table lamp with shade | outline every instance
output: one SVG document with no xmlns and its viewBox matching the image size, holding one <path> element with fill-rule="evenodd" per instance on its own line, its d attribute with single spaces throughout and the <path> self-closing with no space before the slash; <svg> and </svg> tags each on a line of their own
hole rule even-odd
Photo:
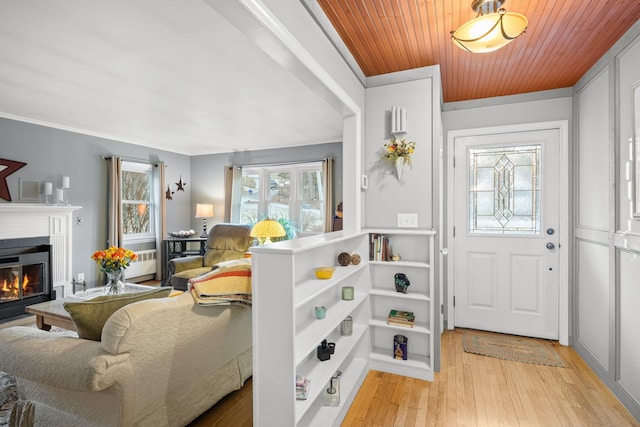
<svg viewBox="0 0 640 427">
<path fill-rule="evenodd" d="M 282 237 L 286 235 L 286 232 L 283 226 L 277 221 L 270 219 L 265 219 L 255 224 L 250 233 L 250 236 L 258 239 L 259 242 L 264 245 L 272 244 L 271 237 Z"/>
<path fill-rule="evenodd" d="M 195 218 L 203 218 L 203 234 L 200 236 L 203 238 L 207 238 L 207 230 L 206 219 L 214 216 L 213 211 L 213 205 L 204 203 L 197 203 L 196 208 L 196 213 Z"/>
</svg>

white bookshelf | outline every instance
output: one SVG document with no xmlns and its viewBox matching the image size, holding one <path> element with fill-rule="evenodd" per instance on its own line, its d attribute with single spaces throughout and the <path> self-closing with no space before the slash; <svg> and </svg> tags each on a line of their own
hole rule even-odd
<svg viewBox="0 0 640 427">
<path fill-rule="evenodd" d="M 252 248 L 253 281 L 254 389 L 254 426 L 292 425 L 311 426 L 339 426 L 368 372 L 370 346 L 369 323 L 369 278 L 367 237 L 362 233 L 336 232 Z M 340 405 L 335 407 L 323 406 L 323 391 L 336 371 L 340 371 Z M 305 375 L 311 382 L 307 400 L 295 400 L 295 375 Z M 316 351 L 323 339 L 336 344 L 335 352 L 328 361 L 319 361 Z M 357 253 L 362 257 L 359 265 L 339 266 L 336 259 L 341 252 Z M 315 277 L 314 268 L 333 265 L 336 269 L 331 279 L 322 280 Z M 340 324 L 348 316 L 353 317 L 353 333 L 349 336 L 340 336 Z M 354 286 L 354 300 L 342 300 L 342 286 Z M 325 319 L 315 319 L 314 306 L 326 306 L 327 310 Z"/>
<path fill-rule="evenodd" d="M 370 324 L 372 340 L 372 348 L 369 367 L 372 369 L 432 381 L 434 376 L 434 367 L 432 361 L 432 355 L 434 351 L 434 336 L 433 332 L 435 309 L 433 302 L 434 290 L 434 273 L 432 265 L 434 259 L 434 240 L 435 232 L 427 230 L 389 229 L 368 229 L 369 236 L 376 235 L 386 235 L 393 253 L 401 256 L 400 261 L 370 261 L 370 294 L 371 314 Z M 413 328 L 387 324 L 387 317 L 391 309 L 415 312 L 416 320 Z M 408 353 L 408 360 L 397 360 L 393 358 L 393 338 L 396 334 L 407 337 Z M 406 273 L 410 283 L 407 293 L 396 292 L 394 278 L 395 273 Z"/>
<path fill-rule="evenodd" d="M 253 376 L 254 426 L 288 425 L 311 426 L 339 426 L 369 370 L 374 369 L 422 379 L 433 379 L 432 355 L 433 351 L 433 272 L 430 266 L 433 252 L 433 233 L 429 231 L 368 230 L 360 232 L 335 232 L 252 248 L 254 372 Z M 369 262 L 369 232 L 399 235 L 397 248 L 408 251 L 399 262 Z M 417 320 L 413 328 L 386 325 L 386 311 L 391 306 L 416 312 Z M 340 371 L 340 403 L 338 407 L 323 406 L 323 391 L 336 371 Z M 394 333 L 409 337 L 409 360 L 399 361 L 392 358 Z M 405 272 L 412 282 L 407 294 L 396 292 L 393 282 L 387 283 L 386 278 L 396 270 Z M 305 375 L 311 382 L 307 400 L 295 400 L 295 375 Z M 315 352 L 323 339 L 336 344 L 336 350 L 329 360 L 320 362 Z M 359 265 L 339 266 L 336 259 L 341 252 L 360 254 Z M 315 278 L 314 267 L 336 266 L 332 279 L 323 280 Z M 346 316 L 353 317 L 353 335 L 340 336 L 340 325 Z M 354 286 L 354 300 L 342 300 L 342 286 Z M 326 318 L 315 319 L 314 306 L 327 306 Z"/>
</svg>

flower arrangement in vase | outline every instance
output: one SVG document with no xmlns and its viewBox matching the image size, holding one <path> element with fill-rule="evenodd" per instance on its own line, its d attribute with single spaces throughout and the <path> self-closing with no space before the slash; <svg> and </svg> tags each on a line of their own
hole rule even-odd
<svg viewBox="0 0 640 427">
<path fill-rule="evenodd" d="M 103 250 L 97 250 L 91 257 L 98 265 L 103 272 L 107 275 L 106 294 L 117 294 L 121 292 L 124 287 L 123 278 L 124 272 L 131 262 L 137 260 L 137 254 L 130 250 L 120 247 L 113 246 Z"/>
<path fill-rule="evenodd" d="M 411 157 L 414 152 L 416 145 L 415 141 L 411 141 L 404 138 L 397 139 L 394 135 L 389 142 L 385 144 L 384 157 L 387 162 L 395 166 L 398 179 L 401 182 L 402 174 L 402 170 L 405 164 L 412 166 Z"/>
</svg>

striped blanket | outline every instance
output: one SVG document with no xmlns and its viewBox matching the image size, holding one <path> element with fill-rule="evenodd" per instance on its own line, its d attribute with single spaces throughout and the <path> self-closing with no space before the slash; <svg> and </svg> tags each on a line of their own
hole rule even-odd
<svg viewBox="0 0 640 427">
<path fill-rule="evenodd" d="M 232 262 L 220 263 L 220 267 L 206 274 L 190 280 L 189 285 L 192 294 L 197 304 L 202 305 L 225 305 L 236 304 L 248 306 L 252 306 L 252 291 L 251 268 L 250 259 L 243 259 Z"/>
</svg>

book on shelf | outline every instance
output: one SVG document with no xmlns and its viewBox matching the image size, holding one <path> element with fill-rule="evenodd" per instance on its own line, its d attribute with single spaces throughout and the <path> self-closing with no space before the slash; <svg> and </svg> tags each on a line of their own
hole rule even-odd
<svg viewBox="0 0 640 427">
<path fill-rule="evenodd" d="M 300 376 L 296 375 L 296 400 L 307 400 L 310 385 L 310 381 L 304 376 Z"/>
<path fill-rule="evenodd" d="M 387 235 L 374 233 L 370 234 L 369 251 L 369 257 L 370 261 L 392 261 L 392 253 L 390 241 L 390 237 Z"/>
<path fill-rule="evenodd" d="M 394 359 L 401 360 L 408 360 L 408 346 L 407 348 L 408 341 L 407 337 L 402 335 L 394 335 L 394 348 L 393 355 Z"/>
<path fill-rule="evenodd" d="M 392 325 L 408 327 L 413 327 L 415 322 L 415 317 L 413 312 L 398 310 L 391 310 L 388 316 L 387 324 Z"/>
</svg>

